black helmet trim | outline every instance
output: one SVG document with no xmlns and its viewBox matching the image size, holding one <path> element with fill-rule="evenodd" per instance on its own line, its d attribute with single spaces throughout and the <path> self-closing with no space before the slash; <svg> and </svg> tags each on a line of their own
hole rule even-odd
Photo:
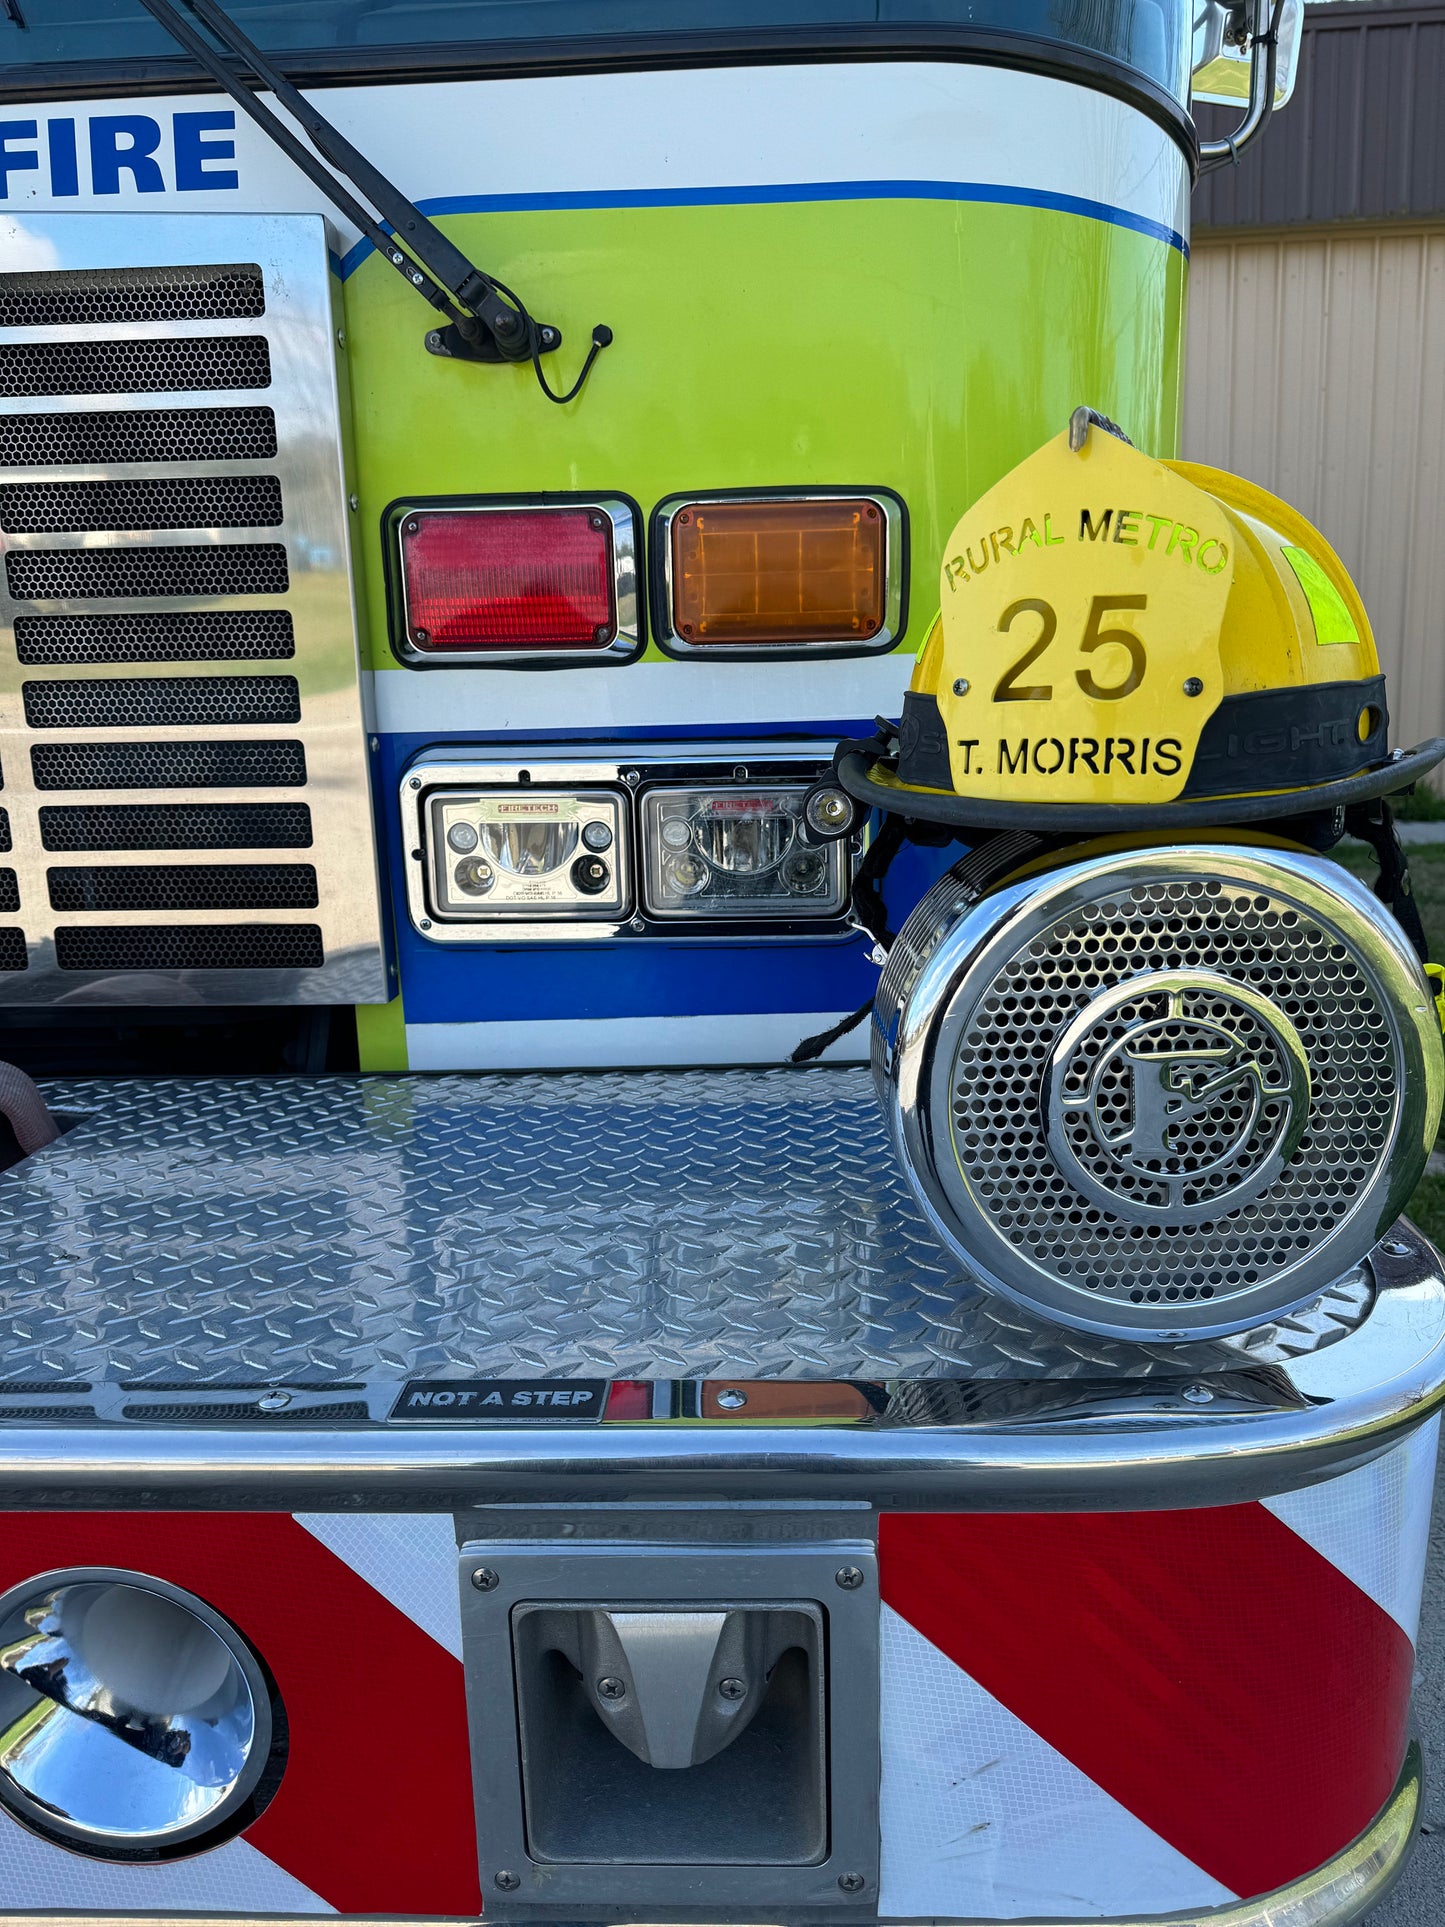
<svg viewBox="0 0 1445 1927">
<path fill-rule="evenodd" d="M 855 742 L 841 744 L 834 764 L 840 784 L 855 799 L 887 813 L 966 829 L 1021 828 L 1052 834 L 1103 834 L 1261 823 L 1354 804 L 1404 790 L 1445 760 L 1445 738 L 1434 738 L 1409 751 L 1399 751 L 1373 769 L 1320 784 L 1256 795 L 1201 796 L 1154 804 L 1091 804 L 1018 802 L 904 790 L 877 781 L 871 770 L 886 747 L 881 741 L 865 746 Z M 1348 685 L 1357 692 L 1370 686 L 1362 683 Z"/>
<path fill-rule="evenodd" d="M 1387 753 L 1388 729 L 1385 677 L 1378 677 L 1241 693 L 1224 697 L 1203 728 L 1182 797 L 1237 796 L 1266 790 L 1297 789 L 1335 782 L 1381 766 Z M 910 690 L 905 696 L 898 735 L 898 775 L 901 783 L 933 790 L 953 791 L 948 738 L 934 695 Z"/>
<path fill-rule="evenodd" d="M 1231 796 L 1283 788 L 1304 788 L 1334 782 L 1380 766 L 1387 756 L 1388 724 L 1385 677 L 1379 677 L 1225 695 L 1202 731 L 1182 797 Z"/>
</svg>

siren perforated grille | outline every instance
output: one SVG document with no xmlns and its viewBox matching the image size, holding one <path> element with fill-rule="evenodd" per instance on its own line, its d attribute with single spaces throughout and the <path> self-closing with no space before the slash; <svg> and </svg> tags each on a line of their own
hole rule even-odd
<svg viewBox="0 0 1445 1927">
<path fill-rule="evenodd" d="M 29 932 L 30 1000 L 73 992 L 78 972 L 97 979 L 86 995 L 127 997 L 125 974 L 186 975 L 188 1000 L 364 1002 L 386 994 L 351 607 L 332 292 L 322 224 L 313 217 L 71 216 L 33 224 L 62 265 L 41 273 L 0 273 L 0 398 L 0 441 L 3 616 L 12 717 L 3 757 L 15 869 L 0 871 L 0 910 Z M 0 972 L 26 967 L 26 935 L 0 926 Z M 132 245 L 150 265 L 121 265 L 115 251 Z M 124 861 L 127 853 L 162 853 L 168 860 Z"/>
<path fill-rule="evenodd" d="M 1385 1207 L 1400 1208 L 1410 1157 L 1423 1161 L 1424 1062 L 1439 1049 L 1411 951 L 1385 910 L 1325 859 L 1217 851 L 1129 856 L 1044 874 L 969 907 L 955 877 L 943 880 L 905 923 L 879 989 L 874 1072 L 911 1177 L 963 1257 L 1002 1288 L 1073 1323 L 1141 1335 L 1240 1329 L 1297 1302 L 1320 1267 L 1319 1289 L 1369 1250 Z"/>
</svg>

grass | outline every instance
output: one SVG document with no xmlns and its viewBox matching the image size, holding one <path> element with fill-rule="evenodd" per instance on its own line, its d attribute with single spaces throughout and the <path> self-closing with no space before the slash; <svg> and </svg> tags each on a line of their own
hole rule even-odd
<svg viewBox="0 0 1445 1927">
<path fill-rule="evenodd" d="M 1411 790 L 1392 798 L 1392 807 L 1397 818 L 1404 821 L 1439 820 L 1445 819 L 1445 798 L 1429 783 L 1422 780 L 1414 785 Z"/>
<path fill-rule="evenodd" d="M 1412 888 L 1422 917 L 1431 960 L 1445 963 L 1445 845 L 1419 844 L 1408 846 Z M 1434 1244 L 1445 1249 L 1445 1175 L 1425 1175 L 1407 1206 L 1408 1215 Z M 1333 854 L 1346 867 L 1372 885 L 1378 869 L 1373 852 L 1364 844 L 1348 841 L 1340 845 Z M 1429 798 L 1431 808 L 1414 816 L 1445 817 L 1445 803 L 1433 792 L 1424 792 Z M 1425 786 L 1417 786 L 1416 797 L 1420 796 Z M 1445 1144 L 1445 1135 L 1436 1143 Z"/>
</svg>

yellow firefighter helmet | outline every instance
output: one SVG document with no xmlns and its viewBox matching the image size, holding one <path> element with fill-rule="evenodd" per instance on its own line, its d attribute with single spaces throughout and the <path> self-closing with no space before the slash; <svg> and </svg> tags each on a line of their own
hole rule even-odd
<svg viewBox="0 0 1445 1927">
<path fill-rule="evenodd" d="M 948 543 L 940 575 L 941 610 L 919 658 L 891 756 L 859 746 L 839 757 L 839 777 L 856 798 L 909 817 L 955 824 L 1099 829 L 1266 820 L 1363 800 L 1403 787 L 1445 756 L 1445 741 L 1390 757 L 1385 687 L 1367 614 L 1343 564 L 1321 534 L 1279 498 L 1238 477 L 1192 463 L 1156 461 L 1133 447 L 1101 416 L 1079 409 L 1067 429 L 1006 475 L 961 517 Z"/>
</svg>

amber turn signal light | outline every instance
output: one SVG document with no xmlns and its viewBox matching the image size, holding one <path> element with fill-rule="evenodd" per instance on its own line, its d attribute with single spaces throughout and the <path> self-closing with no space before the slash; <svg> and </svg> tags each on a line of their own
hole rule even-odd
<svg viewBox="0 0 1445 1927">
<path fill-rule="evenodd" d="M 685 648 L 791 645 L 796 647 L 866 645 L 884 629 L 888 564 L 886 519 L 878 503 L 868 498 L 734 499 L 685 503 L 670 515 L 671 628 L 678 644 Z"/>
</svg>

